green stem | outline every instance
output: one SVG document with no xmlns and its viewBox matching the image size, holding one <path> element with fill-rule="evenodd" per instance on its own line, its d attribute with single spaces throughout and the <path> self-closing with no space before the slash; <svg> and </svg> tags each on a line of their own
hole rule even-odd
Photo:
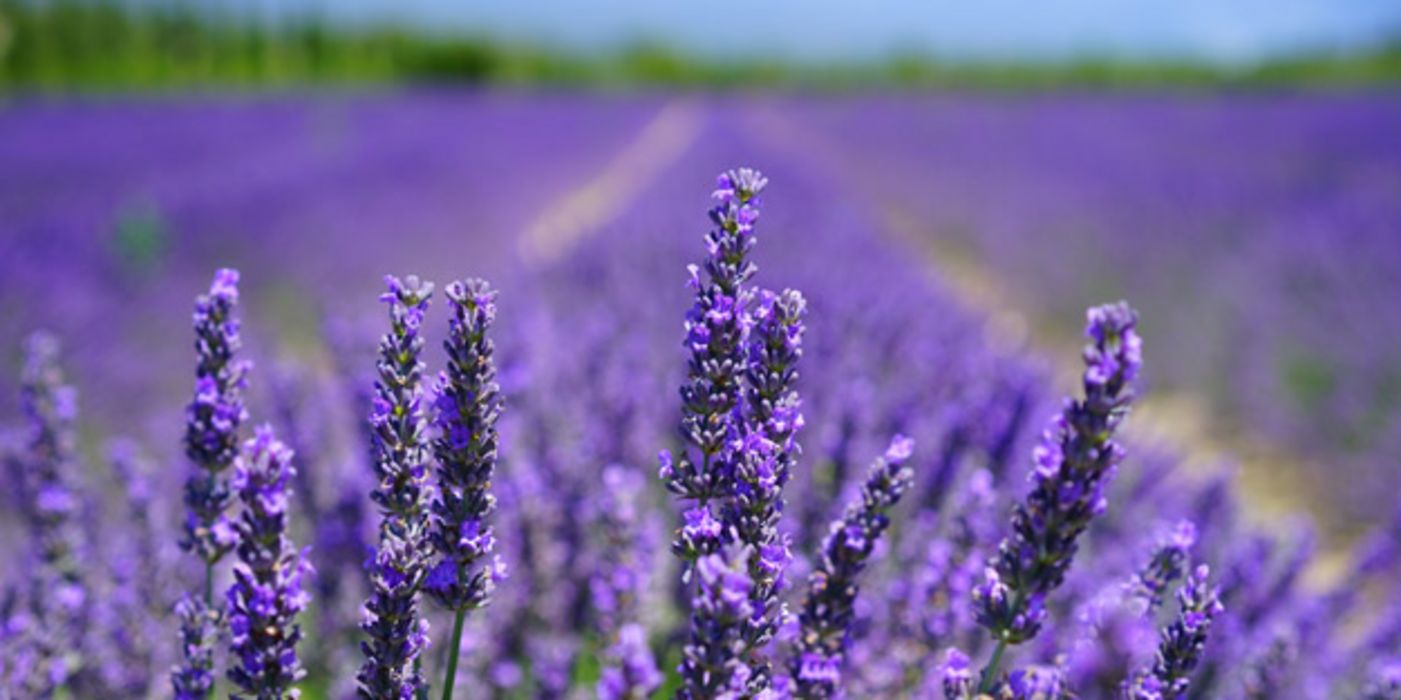
<svg viewBox="0 0 1401 700">
<path fill-rule="evenodd" d="M 463 630 L 466 613 L 466 608 L 458 610 L 455 615 L 453 631 L 448 650 L 448 659 L 442 700 L 452 700 L 454 685 L 458 663 L 460 647 L 460 641 Z"/>
<path fill-rule="evenodd" d="M 981 695 L 987 693 L 991 690 L 992 683 L 1003 656 L 1008 646 L 1008 642 L 1005 639 L 999 640 L 988 663 L 983 670 L 978 688 L 978 694 Z"/>
<path fill-rule="evenodd" d="M 206 561 L 204 587 L 204 601 L 207 609 L 212 609 L 213 601 L 213 568 L 214 566 L 212 561 Z"/>
</svg>

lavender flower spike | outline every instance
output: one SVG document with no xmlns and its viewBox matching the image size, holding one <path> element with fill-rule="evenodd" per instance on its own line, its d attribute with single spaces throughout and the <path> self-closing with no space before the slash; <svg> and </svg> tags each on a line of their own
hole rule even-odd
<svg viewBox="0 0 1401 700">
<path fill-rule="evenodd" d="M 197 359 L 194 398 L 188 406 L 184 444 L 186 454 L 198 470 L 186 481 L 185 502 L 189 511 L 181 544 L 183 549 L 195 552 L 209 569 L 235 545 L 236 537 L 225 512 L 232 499 L 226 480 L 226 473 L 237 457 L 240 425 L 248 419 L 241 395 L 246 386 L 249 363 L 235 359 L 241 345 L 239 320 L 234 315 L 238 301 L 239 272 L 232 269 L 220 269 L 215 275 L 208 293 L 197 298 L 193 318 Z M 206 572 L 206 604 L 212 604 L 212 572 Z"/>
<path fill-rule="evenodd" d="M 214 685 L 215 646 L 221 621 L 218 611 L 208 608 L 200 597 L 186 595 L 175 607 L 176 617 L 180 620 L 181 664 L 170 671 L 175 700 L 201 700 L 207 697 Z"/>
<path fill-rule="evenodd" d="M 378 373 L 370 419 L 373 430 L 375 471 L 380 481 L 371 495 L 381 512 L 378 549 L 367 564 L 371 591 L 363 610 L 361 627 L 368 637 L 360 646 L 366 658 L 357 676 L 360 697 L 378 700 L 407 700 L 416 696 L 425 684 L 414 663 L 427 644 L 427 622 L 418 614 L 417 595 L 425 577 L 428 551 L 426 501 L 428 452 L 424 441 L 426 428 L 423 409 L 421 356 L 424 340 L 419 334 L 434 286 L 410 275 L 404 282 L 390 275 L 386 280 L 388 291 L 379 298 L 389 305 L 391 330 L 380 339 Z"/>
<path fill-rule="evenodd" d="M 1149 672 L 1141 673 L 1126 687 L 1125 700 L 1181 700 L 1186 697 L 1191 674 L 1200 662 L 1213 619 L 1223 612 L 1216 588 L 1208 584 L 1209 567 L 1202 565 L 1193 572 L 1178 593 L 1180 608 L 1177 618 L 1163 631 L 1154 664 Z"/>
<path fill-rule="evenodd" d="M 753 615 L 753 608 L 749 596 L 752 584 L 747 573 L 748 551 L 732 546 L 700 558 L 695 565 L 700 587 L 691 603 L 690 639 L 683 651 L 683 659 L 678 669 L 682 676 L 682 685 L 676 696 L 682 700 L 735 700 L 750 696 L 751 669 L 739 658 L 745 644 L 741 634 L 743 622 Z"/>
<path fill-rule="evenodd" d="M 642 597 L 647 589 L 653 543 L 643 520 L 645 485 L 641 475 L 618 465 L 609 465 L 602 472 L 603 497 L 599 499 L 593 529 L 600 534 L 600 549 L 603 558 L 589 582 L 590 596 L 597 619 L 597 633 L 610 644 L 602 658 L 604 667 L 597 685 L 597 696 L 609 700 L 641 700 L 650 696 L 661 684 L 663 679 L 647 643 L 646 630 L 639 622 Z"/>
<path fill-rule="evenodd" d="M 295 618 L 311 600 L 303 585 L 311 569 L 304 552 L 296 552 L 287 534 L 287 512 L 291 491 L 290 482 L 295 476 L 291 450 L 275 439 L 271 426 L 262 426 L 245 445 L 242 454 L 235 463 L 232 486 L 244 507 L 236 526 L 240 538 L 236 550 L 239 560 L 233 571 L 235 580 L 227 593 L 228 615 L 232 654 L 240 663 L 229 669 L 228 676 L 243 692 L 234 696 L 271 700 L 300 697 L 292 686 L 306 674 L 297 657 L 296 646 L 302 635 Z"/>
<path fill-rule="evenodd" d="M 905 465 L 912 453 L 913 440 L 897 435 L 884 455 L 871 468 L 858 501 L 849 504 L 842 518 L 833 524 L 823 546 L 822 558 L 809 578 L 808 591 L 800 617 L 801 627 L 792 669 L 797 686 L 797 696 L 803 698 L 836 698 L 840 687 L 841 667 L 859 588 L 859 578 L 879 538 L 889 525 L 888 512 L 912 484 L 914 471 Z"/>
<path fill-rule="evenodd" d="M 1094 341 L 1084 349 L 1084 400 L 1068 400 L 1035 451 L 1031 494 L 1013 510 L 1012 533 L 1003 539 L 981 585 L 974 592 L 977 620 L 990 631 L 998 644 L 980 682 L 979 692 L 989 691 L 1002 653 L 1008 645 L 1021 643 L 1036 635 L 1043 621 L 1045 596 L 1061 584 L 1078 548 L 1078 538 L 1106 505 L 1103 491 L 1122 457 L 1122 447 L 1112 439 L 1133 398 L 1132 385 L 1141 367 L 1141 341 L 1136 332 L 1137 315 L 1125 302 L 1089 309 L 1087 335 Z"/>
<path fill-rule="evenodd" d="M 456 614 L 443 695 L 450 698 L 455 677 L 464 614 L 486 604 L 497 580 L 504 575 L 504 566 L 493 554 L 495 539 L 488 519 L 495 508 L 495 499 L 489 490 L 497 460 L 497 434 L 495 423 L 502 409 L 493 358 L 494 347 L 486 333 L 496 317 L 495 293 L 483 279 L 449 283 L 445 291 L 452 308 L 449 337 L 444 346 L 448 355 L 447 369 L 439 378 L 435 403 L 435 416 L 440 435 L 431 444 L 438 463 L 438 491 L 431 505 L 431 540 L 439 558 L 425 581 L 426 591 L 440 604 Z"/>
<path fill-rule="evenodd" d="M 739 434 L 735 413 L 743 401 L 741 381 L 747 364 L 745 342 L 751 291 L 744 286 L 758 268 L 747 258 L 756 241 L 752 228 L 758 217 L 758 196 L 767 182 L 757 171 L 742 169 L 720 175 L 713 197 L 718 201 L 709 214 L 715 226 L 706 236 L 708 253 L 703 262 L 704 280 L 699 267 L 691 265 L 689 285 L 695 292 L 695 300 L 685 319 L 685 346 L 689 352 L 688 377 L 682 388 L 682 436 L 696 451 L 684 450 L 673 464 L 670 454 L 662 453 L 660 474 L 668 489 L 682 499 L 696 502 L 685 514 L 686 523 L 673 544 L 673 551 L 689 565 L 697 558 L 719 547 L 721 528 L 710 501 L 727 497 L 735 459 L 731 445 Z"/>
<path fill-rule="evenodd" d="M 42 695 L 67 682 L 79 669 L 86 606 L 90 603 L 80 561 L 83 554 L 83 533 L 76 519 L 81 502 L 75 489 L 74 458 L 76 447 L 76 391 L 65 383 L 58 361 L 59 343 L 53 336 L 39 331 L 27 338 L 21 385 L 21 404 L 30 429 L 23 455 L 19 457 L 25 497 L 24 512 L 33 537 L 38 566 L 33 570 L 30 602 L 33 619 L 32 641 L 37 655 L 32 689 Z"/>
<path fill-rule="evenodd" d="M 767 687 L 770 670 L 760 651 L 772 639 L 782 621 L 783 607 L 779 596 L 785 584 L 783 574 L 791 557 L 787 538 L 779 534 L 778 525 L 784 506 L 781 489 L 788 483 L 799 449 L 795 436 L 803 424 L 798 394 L 792 388 L 797 378 L 797 363 L 802 354 L 804 299 L 797 291 L 788 290 L 780 294 L 761 292 L 748 345 L 747 387 L 745 393 L 745 436 L 736 460 L 731 499 L 723 511 L 724 521 L 740 542 L 750 547 L 749 575 L 752 582 L 751 601 L 756 609 L 744 629 L 749 661 L 760 687 Z"/>
</svg>

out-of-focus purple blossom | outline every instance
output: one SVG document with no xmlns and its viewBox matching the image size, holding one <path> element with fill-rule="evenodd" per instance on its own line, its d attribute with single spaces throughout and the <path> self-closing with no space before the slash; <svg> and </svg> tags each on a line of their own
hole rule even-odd
<svg viewBox="0 0 1401 700">
<path fill-rule="evenodd" d="M 60 349 L 56 338 L 40 331 L 27 338 L 21 384 L 21 406 L 27 422 L 27 433 L 22 451 L 16 458 L 26 502 L 22 510 L 28 522 L 34 565 L 28 569 L 27 645 L 31 656 L 29 678 L 21 685 L 42 697 L 69 683 L 83 669 L 86 628 L 85 616 L 91 604 L 88 578 L 80 564 L 85 552 L 85 536 L 78 520 L 81 503 L 75 474 L 77 405 L 75 388 L 67 385 L 58 361 Z"/>
<path fill-rule="evenodd" d="M 647 641 L 645 629 L 635 622 L 623 626 L 618 633 L 618 641 L 610 648 L 609 655 L 616 662 L 603 669 L 597 687 L 597 694 L 600 700 L 646 700 L 661 684 L 663 679 Z"/>
<path fill-rule="evenodd" d="M 1163 630 L 1155 661 L 1148 671 L 1140 673 L 1128 682 L 1124 696 L 1130 700 L 1181 700 L 1186 697 L 1192 674 L 1202 659 L 1212 623 L 1223 611 L 1217 589 L 1208 582 L 1209 568 L 1202 564 L 1194 570 L 1178 593 L 1179 611 L 1173 622 Z"/>
<path fill-rule="evenodd" d="M 495 293 L 484 280 L 471 279 L 449 284 L 444 291 L 450 303 L 449 339 L 443 344 L 448 354 L 447 368 L 437 382 L 434 417 L 439 433 L 431 445 L 437 460 L 438 487 L 431 505 L 430 538 L 439 557 L 425 583 L 426 591 L 442 606 L 457 612 L 473 610 L 487 603 L 497 580 L 504 576 L 504 564 L 494 555 L 495 539 L 489 520 L 497 501 L 489 490 L 496 465 L 498 440 L 495 422 L 502 410 L 491 341 L 486 335 L 496 316 Z"/>
<path fill-rule="evenodd" d="M 982 583 L 975 592 L 977 618 L 1000 644 L 1019 644 L 1036 635 L 1042 624 L 1046 594 L 1061 584 L 1078 548 L 1078 540 L 1093 518 L 1105 509 L 1104 490 L 1124 452 L 1113 436 L 1133 400 L 1131 382 L 1141 366 L 1141 342 L 1136 331 L 1137 317 L 1126 303 L 1091 308 L 1086 333 L 1093 341 L 1084 350 L 1083 400 L 1068 400 L 1035 451 L 1031 494 L 1014 509 L 1011 535 L 1003 539 Z M 991 680 L 984 677 L 983 688 Z"/>
<path fill-rule="evenodd" d="M 424 342 L 420 332 L 434 286 L 411 275 L 403 281 L 391 276 L 385 279 L 389 290 L 379 298 L 388 305 L 391 329 L 381 337 L 374 398 L 369 419 L 373 427 L 375 471 L 379 481 L 371 496 L 381 512 L 378 547 L 367 564 L 371 591 L 362 613 L 361 628 L 368 638 L 360 645 L 366 658 L 357 676 L 361 697 L 388 700 L 411 700 L 426 684 L 414 663 L 428 644 L 428 622 L 420 617 L 417 595 L 427 573 L 427 451 L 423 400 L 421 355 Z"/>
<path fill-rule="evenodd" d="M 202 700 L 208 696 L 214 685 L 215 648 L 222 623 L 219 612 L 206 606 L 201 598 L 187 595 L 176 605 L 175 612 L 180 624 L 181 663 L 171 671 L 171 679 L 176 700 Z"/>
<path fill-rule="evenodd" d="M 699 587 L 691 603 L 689 640 L 683 651 L 683 658 L 678 670 L 682 677 L 682 685 L 676 696 L 685 700 L 737 700 L 750 694 L 751 671 L 740 655 L 744 648 L 743 625 L 754 613 L 750 598 L 752 583 L 747 573 L 749 553 L 741 548 L 732 546 L 700 558 L 695 565 Z"/>
<path fill-rule="evenodd" d="M 1372 671 L 1362 691 L 1361 700 L 1396 700 L 1401 699 L 1401 660 L 1390 658 L 1374 662 Z"/>
<path fill-rule="evenodd" d="M 235 532 L 225 512 L 233 499 L 226 482 L 226 473 L 238 455 L 240 426 L 249 418 L 242 399 L 250 364 L 236 358 L 241 346 L 240 322 L 235 313 L 238 301 L 239 272 L 232 269 L 221 269 L 216 272 L 208 293 L 197 297 L 193 319 L 197 360 L 193 401 L 187 406 L 184 442 L 185 453 L 197 469 L 186 482 L 185 502 L 189 512 L 181 545 L 198 556 L 209 567 L 218 562 L 236 543 Z"/>
<path fill-rule="evenodd" d="M 244 506 L 236 527 L 239 537 L 233 583 L 227 593 L 227 619 L 232 655 L 238 663 L 229 669 L 227 677 L 241 689 L 243 695 L 265 700 L 300 697 L 292 686 L 306 675 L 295 649 L 303 636 L 295 617 L 310 603 L 307 578 L 312 572 L 305 552 L 296 552 L 287 533 L 287 516 L 295 470 L 292 451 L 276 439 L 270 426 L 262 426 L 246 444 L 235 464 L 231 487 Z"/>
<path fill-rule="evenodd" d="M 849 504 L 843 517 L 832 524 L 817 569 L 809 576 L 807 593 L 799 617 L 801 625 L 792 671 L 799 696 L 806 698 L 829 698 L 839 694 L 842 659 L 847 649 L 857 596 L 860 589 L 859 579 L 879 539 L 890 523 L 888 513 L 912 484 L 915 473 L 906 464 L 912 453 L 913 441 L 905 436 L 896 436 L 883 456 L 871 468 L 858 500 Z"/>
<path fill-rule="evenodd" d="M 1184 574 L 1188 565 L 1190 551 L 1197 539 L 1196 527 L 1190 522 L 1185 520 L 1178 523 L 1170 534 L 1161 539 L 1146 565 L 1139 570 L 1129 584 L 1129 592 L 1141 603 L 1144 614 L 1153 611 L 1163 602 L 1171 585 Z"/>
<path fill-rule="evenodd" d="M 639 624 L 641 599 L 646 591 L 652 560 L 650 548 L 652 542 L 644 530 L 644 484 L 639 473 L 611 464 L 603 470 L 601 485 L 603 492 L 594 527 L 600 531 L 602 560 L 590 581 L 590 595 L 598 626 L 597 632 L 609 645 L 604 656 L 604 667 L 598 686 L 599 697 L 632 700 L 646 698 L 659 687 L 662 678 L 647 642 L 645 629 Z"/>
</svg>

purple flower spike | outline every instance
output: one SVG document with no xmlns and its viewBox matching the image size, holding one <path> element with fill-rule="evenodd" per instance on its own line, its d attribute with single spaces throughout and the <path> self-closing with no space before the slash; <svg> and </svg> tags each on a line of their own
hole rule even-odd
<svg viewBox="0 0 1401 700">
<path fill-rule="evenodd" d="M 1044 596 L 1061 584 L 1078 548 L 1078 540 L 1093 518 L 1105 509 L 1104 489 L 1122 458 L 1122 448 L 1112 439 L 1134 396 L 1130 384 L 1141 366 L 1141 343 L 1136 333 L 1136 315 L 1124 302 L 1090 309 L 1087 333 L 1093 342 L 1085 349 L 1084 400 L 1068 400 L 1035 451 L 1031 494 L 1014 509 L 1011 534 L 1003 539 L 982 584 L 974 591 L 977 619 L 1001 645 L 1022 643 L 1036 635 L 1044 617 Z M 988 690 L 991 677 L 984 677 L 981 688 Z"/>
<path fill-rule="evenodd" d="M 667 489 L 682 499 L 696 501 L 703 508 L 710 508 L 709 502 L 729 495 L 728 477 L 733 473 L 737 458 L 732 444 L 741 433 L 737 410 L 744 400 L 742 382 L 748 362 L 748 311 L 753 292 L 744 285 L 758 269 L 748 258 L 755 242 L 751 227 L 757 216 L 757 196 L 766 181 L 756 172 L 744 169 L 721 174 L 714 196 L 718 203 L 709 213 L 715 226 L 706 236 L 708 254 L 700 267 L 691 267 L 689 285 L 695 292 L 694 304 L 686 315 L 684 344 L 689 353 L 688 378 L 681 388 L 682 408 L 681 435 L 695 450 L 684 450 L 673 463 L 668 455 L 663 462 L 662 475 Z M 715 542 L 677 539 L 672 548 L 689 566 L 699 556 L 714 550 Z"/>
<path fill-rule="evenodd" d="M 431 539 L 438 557 L 434 571 L 444 570 L 448 575 L 430 577 L 426 590 L 437 602 L 452 611 L 471 611 L 486 604 L 494 587 L 497 568 L 493 556 L 495 538 L 487 519 L 495 509 L 496 499 L 489 491 L 497 461 L 497 420 L 502 408 L 493 357 L 494 345 L 487 335 L 496 313 L 495 292 L 481 279 L 450 283 L 444 290 L 451 307 L 448 338 L 443 345 L 448 355 L 447 370 L 440 376 L 436 392 L 434 419 L 440 432 L 431 446 L 437 459 L 438 492 L 431 505 Z"/>
<path fill-rule="evenodd" d="M 1208 582 L 1208 566 L 1201 565 L 1192 573 L 1177 594 L 1180 608 L 1177 617 L 1162 633 L 1155 661 L 1151 669 L 1138 674 L 1125 688 L 1125 697 L 1131 700 L 1181 700 L 1187 696 L 1191 675 L 1201 661 L 1210 629 L 1215 618 L 1223 612 L 1217 589 Z"/>
<path fill-rule="evenodd" d="M 411 275 L 403 281 L 391 276 L 385 279 L 389 291 L 380 298 L 389 305 L 390 331 L 381 337 L 374 397 L 370 414 L 374 452 L 374 468 L 379 481 L 371 496 L 381 512 L 378 547 L 367 564 L 371 591 L 362 613 L 361 628 L 368 638 L 361 645 L 366 658 L 357 677 L 362 698 L 410 698 L 425 685 L 414 663 L 427 645 L 427 622 L 420 617 L 416 596 L 428 572 L 427 473 L 428 455 L 422 384 L 423 363 L 420 359 L 424 342 L 420 331 L 434 286 Z"/>
<path fill-rule="evenodd" d="M 81 564 L 86 543 L 78 518 L 80 503 L 75 472 L 76 428 L 76 391 L 66 383 L 58 359 L 61 346 L 53 336 L 39 331 L 26 340 L 21 385 L 21 405 L 27 424 L 27 437 L 14 465 L 22 482 L 22 510 L 30 531 L 37 565 L 28 573 L 31 653 L 28 678 L 20 682 L 24 692 L 44 697 L 81 670 L 81 643 L 86 625 L 83 617 L 89 603 L 89 586 Z"/>
<path fill-rule="evenodd" d="M 240 428 L 248 417 L 243 401 L 250 364 L 236 358 L 241 346 L 240 324 L 235 315 L 238 298 L 238 271 L 222 268 L 215 275 L 208 293 L 197 298 L 193 318 L 197 359 L 194 397 L 188 407 L 184 443 L 185 453 L 198 470 L 188 478 L 185 489 L 185 502 L 189 512 L 181 545 L 185 550 L 195 552 L 208 567 L 216 563 L 236 544 L 226 511 L 233 497 L 226 482 L 227 474 L 238 454 Z"/>
<path fill-rule="evenodd" d="M 175 612 L 180 622 L 180 642 L 182 663 L 172 670 L 171 677 L 175 700 L 202 700 L 207 697 L 214 684 L 214 665 L 215 645 L 221 623 L 218 612 L 205 606 L 201 598 L 186 596 L 176 605 Z"/>
<path fill-rule="evenodd" d="M 755 613 L 749 597 L 752 583 L 747 573 L 747 564 L 750 554 L 742 548 L 730 547 L 699 558 L 695 568 L 699 584 L 697 593 L 691 603 L 690 638 L 683 652 L 683 659 L 678 670 L 681 674 L 683 684 L 676 697 L 686 700 L 737 699 L 750 696 L 752 673 L 740 656 L 745 644 L 742 634 L 743 623 Z"/>
<path fill-rule="evenodd" d="M 275 438 L 270 426 L 262 426 L 246 444 L 234 467 L 233 487 L 244 507 L 236 527 L 239 537 L 233 583 L 227 592 L 228 616 L 232 657 L 239 662 L 228 670 L 228 678 L 252 698 L 297 698 L 293 685 L 306 674 L 295 652 L 302 635 L 296 618 L 311 600 L 306 590 L 311 569 L 304 552 L 296 551 L 287 535 L 287 507 L 296 470 L 291 461 L 293 452 Z"/>
<path fill-rule="evenodd" d="M 798 394 L 792 388 L 797 378 L 806 303 L 801 294 L 791 290 L 778 294 L 763 292 L 754 314 L 755 320 L 748 346 L 749 363 L 746 378 L 744 436 L 736 459 L 732 495 L 724 510 L 726 526 L 751 553 L 749 575 L 754 587 L 750 594 L 757 613 L 746 626 L 745 636 L 754 673 L 766 679 L 770 673 L 760 651 L 771 640 L 782 621 L 779 596 L 785 584 L 783 573 L 791 557 L 788 540 L 779 533 L 778 524 L 784 508 L 782 489 L 789 480 L 800 449 L 795 438 L 803 423 Z"/>
<path fill-rule="evenodd" d="M 907 437 L 897 436 L 883 457 L 872 466 L 858 500 L 848 505 L 842 518 L 832 524 L 823 546 L 821 559 L 808 581 L 808 591 L 799 617 L 801 628 L 792 669 L 799 696 L 806 698 L 828 698 L 837 696 L 841 686 L 841 662 L 846 649 L 853 619 L 860 575 L 865 568 L 877 542 L 889 525 L 889 512 L 913 483 L 913 471 L 904 463 L 912 453 L 912 444 Z"/>
<path fill-rule="evenodd" d="M 600 550 L 604 560 L 589 581 L 589 592 L 598 621 L 598 634 L 611 643 L 604 655 L 604 668 L 597 688 L 600 697 L 631 700 L 647 698 L 661 685 L 662 677 L 647 642 L 645 629 L 638 622 L 652 564 L 652 538 L 647 536 L 641 517 L 645 504 L 645 485 L 640 474 L 617 465 L 604 468 L 602 478 L 603 494 L 593 528 L 601 534 Z"/>
</svg>

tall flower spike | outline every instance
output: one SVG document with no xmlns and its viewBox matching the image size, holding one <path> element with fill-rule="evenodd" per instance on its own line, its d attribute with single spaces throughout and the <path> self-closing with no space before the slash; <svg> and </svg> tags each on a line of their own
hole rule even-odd
<svg viewBox="0 0 1401 700">
<path fill-rule="evenodd" d="M 759 652 L 773 637 L 782 620 L 780 594 L 785 584 L 783 575 L 791 556 L 786 538 L 779 533 L 778 525 L 784 506 L 781 489 L 788 483 L 799 449 L 795 436 L 803 424 L 798 395 L 794 389 L 804 330 L 805 301 L 801 294 L 790 289 L 780 294 L 761 292 L 748 345 L 748 368 L 746 376 L 744 439 L 736 460 L 732 496 L 724 511 L 726 524 L 742 543 L 750 548 L 749 574 L 752 582 L 751 600 L 755 610 L 745 629 L 746 642 L 760 685 L 766 685 L 769 672 Z"/>
<path fill-rule="evenodd" d="M 232 269 L 220 269 L 216 273 L 208 293 L 197 298 L 193 318 L 197 359 L 194 397 L 187 409 L 184 442 L 185 453 L 197 469 L 188 479 L 185 488 L 185 501 L 188 511 L 181 547 L 197 554 L 208 568 L 217 562 L 235 545 L 235 533 L 225 512 L 232 499 L 226 480 L 226 473 L 237 457 L 240 425 L 248 419 L 242 396 L 246 386 L 249 363 L 235 359 L 241 345 L 239 320 L 235 316 L 238 299 L 239 272 Z"/>
<path fill-rule="evenodd" d="M 1113 436 L 1128 411 L 1133 395 L 1131 385 L 1141 366 L 1141 342 L 1136 332 L 1137 314 L 1123 302 L 1089 309 L 1087 335 L 1093 340 L 1084 350 L 1083 400 L 1068 400 L 1035 451 L 1031 494 L 1014 509 L 1011 534 L 1002 540 L 983 581 L 974 592 L 975 614 L 998 643 L 980 681 L 980 692 L 990 690 L 1001 654 L 1008 645 L 1021 643 L 1036 635 L 1044 617 L 1044 597 L 1061 584 L 1078 548 L 1078 540 L 1093 518 L 1107 507 L 1103 492 L 1124 452 Z"/>
<path fill-rule="evenodd" d="M 1203 565 L 1196 568 L 1178 592 L 1180 609 L 1176 618 L 1162 633 L 1154 664 L 1150 670 L 1137 676 L 1126 689 L 1125 696 L 1128 700 L 1181 700 L 1186 697 L 1191 675 L 1201 661 L 1210 629 L 1215 618 L 1223 612 L 1217 589 L 1208 583 L 1208 566 Z"/>
<path fill-rule="evenodd" d="M 32 573 L 30 598 L 36 671 L 33 685 L 39 688 L 62 686 L 78 669 L 84 629 L 83 612 L 90 603 L 81 564 L 83 532 L 76 518 L 81 502 L 75 489 L 74 458 L 75 450 L 76 390 L 66 384 L 58 360 L 60 345 L 54 337 L 42 332 L 31 335 L 26 342 L 21 387 L 22 409 L 28 424 L 26 445 L 19 462 L 26 496 L 24 511 L 30 526 L 38 565 Z"/>
<path fill-rule="evenodd" d="M 842 518 L 833 523 L 823 546 L 822 558 L 808 580 L 808 592 L 800 615 L 801 629 L 792 665 L 799 698 L 828 698 L 837 696 L 840 688 L 841 666 L 855 612 L 854 607 L 859 590 L 859 579 L 879 538 L 889 525 L 888 513 L 912 484 L 914 471 L 905 465 L 912 453 L 913 440 L 897 435 L 884 455 L 871 468 L 858 500 L 848 505 Z"/>
<path fill-rule="evenodd" d="M 287 534 L 287 512 L 295 470 L 292 451 L 275 439 L 271 427 L 263 425 L 246 444 L 235 465 L 232 486 L 244 507 L 236 526 L 239 536 L 233 584 L 227 592 L 228 619 L 232 655 L 239 663 L 228 670 L 228 676 L 243 692 L 234 696 L 273 700 L 300 696 L 292 686 L 306 674 L 295 652 L 302 635 L 295 618 L 311 600 L 304 585 L 311 569 L 304 552 L 296 552 Z"/>
<path fill-rule="evenodd" d="M 1140 602 L 1144 614 L 1150 613 L 1162 604 L 1168 593 L 1169 587 L 1185 573 L 1191 548 L 1196 542 L 1196 529 L 1191 521 L 1185 520 L 1178 523 L 1171 534 L 1161 539 L 1147 563 L 1128 584 L 1129 593 Z"/>
<path fill-rule="evenodd" d="M 645 628 L 639 623 L 641 599 L 646 590 L 651 563 L 651 538 L 646 536 L 642 517 L 645 489 L 641 474 L 617 465 L 610 465 L 602 471 L 603 494 L 598 503 L 594 530 L 600 533 L 600 548 L 603 558 L 589 582 L 590 595 L 597 618 L 598 634 L 610 644 L 603 658 L 604 667 L 597 687 L 598 697 L 610 700 L 639 700 L 649 697 L 663 681 L 647 642 Z"/>
<path fill-rule="evenodd" d="M 742 623 L 753 615 L 753 609 L 749 596 L 752 584 L 747 573 L 748 552 L 741 548 L 731 546 L 702 557 L 695 563 L 699 581 L 698 590 L 691 603 L 690 635 L 679 670 L 682 677 L 682 686 L 676 695 L 683 700 L 737 700 L 748 695 L 752 672 L 740 657 L 744 646 Z"/>
<path fill-rule="evenodd" d="M 710 501 L 727 497 L 735 459 L 731 445 L 740 434 L 736 413 L 742 402 L 742 381 L 747 359 L 745 344 L 751 292 L 745 285 L 757 269 L 747 257 L 755 244 L 753 227 L 758 217 L 759 195 L 767 181 L 754 170 L 742 169 L 721 174 L 713 197 L 718 203 L 709 211 L 714 227 L 706 236 L 708 253 L 701 267 L 691 266 L 689 285 L 695 292 L 694 304 L 686 315 L 684 344 L 689 353 L 688 376 L 680 391 L 682 402 L 681 435 L 693 449 L 684 449 L 675 461 L 665 451 L 661 456 L 660 474 L 668 490 L 684 500 L 695 502 L 685 513 L 685 524 L 678 532 L 672 549 L 685 562 L 687 571 L 696 558 L 719 547 L 721 528 Z"/>
<path fill-rule="evenodd" d="M 215 646 L 221 621 L 218 612 L 207 607 L 201 598 L 187 595 L 175 606 L 175 612 L 180 624 L 181 663 L 171 671 L 171 678 L 175 700 L 202 700 L 208 696 L 214 685 Z"/>
<path fill-rule="evenodd" d="M 448 356 L 447 368 L 438 379 L 434 414 L 439 433 L 431 445 L 437 460 L 438 490 L 431 506 L 430 536 L 438 557 L 425 582 L 425 589 L 439 604 L 455 613 L 453 635 L 449 642 L 449 661 L 445 677 L 445 696 L 450 696 L 455 676 L 465 613 L 487 604 L 497 580 L 504 576 L 504 565 L 494 554 L 495 538 L 489 519 L 497 504 L 490 488 L 497 460 L 498 438 L 495 424 L 502 408 L 493 357 L 494 345 L 486 335 L 496 316 L 495 293 L 483 279 L 449 283 L 445 291 L 451 307 L 448 338 L 443 344 Z"/>
<path fill-rule="evenodd" d="M 388 291 L 379 298 L 389 306 L 390 331 L 381 338 L 374 397 L 371 408 L 375 470 L 379 481 L 371 496 L 381 511 L 378 548 L 367 563 L 371 591 L 362 614 L 361 628 L 368 638 L 360 645 L 365 658 L 357 678 L 360 697 L 382 700 L 406 700 L 418 694 L 425 684 L 414 663 L 427 645 L 427 622 L 421 618 L 416 597 L 425 577 L 428 551 L 426 501 L 428 453 L 424 440 L 426 431 L 421 383 L 424 366 L 420 359 L 424 342 L 420 332 L 434 286 L 411 275 L 403 281 L 387 276 Z"/>
</svg>

